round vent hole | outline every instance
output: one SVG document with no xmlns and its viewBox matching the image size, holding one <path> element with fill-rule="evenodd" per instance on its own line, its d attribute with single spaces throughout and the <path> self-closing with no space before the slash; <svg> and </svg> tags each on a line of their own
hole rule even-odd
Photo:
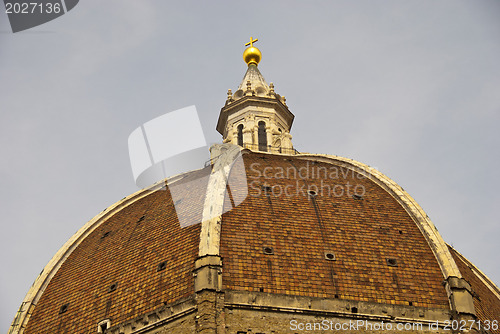
<svg viewBox="0 0 500 334">
<path fill-rule="evenodd" d="M 168 262 L 164 261 L 160 263 L 159 263 L 157 267 L 157 270 L 158 272 L 166 269 L 167 265 L 167 263 Z"/>
<path fill-rule="evenodd" d="M 108 292 L 112 292 L 116 290 L 117 288 L 117 283 L 114 283 L 110 285 L 108 289 Z"/>
<path fill-rule="evenodd" d="M 274 254 L 273 248 L 271 247 L 264 247 L 263 250 L 264 254 L 270 255 Z"/>
<path fill-rule="evenodd" d="M 312 197 L 313 197 L 317 196 L 317 192 L 313 190 L 308 190 L 308 194 Z"/>
<path fill-rule="evenodd" d="M 272 190 L 273 189 L 269 186 L 262 186 L 262 188 L 267 196 L 268 195 L 269 195 Z"/>
<path fill-rule="evenodd" d="M 398 266 L 397 260 L 393 258 L 388 258 L 386 259 L 387 265 L 394 267 Z"/>
<path fill-rule="evenodd" d="M 336 259 L 335 254 L 332 252 L 325 252 L 325 259 L 331 261 L 335 261 Z"/>
<path fill-rule="evenodd" d="M 353 194 L 352 197 L 357 200 L 362 200 L 363 198 L 363 196 L 357 194 Z"/>
<path fill-rule="evenodd" d="M 59 312 L 59 314 L 65 313 L 68 310 L 69 304 L 65 304 L 61 306 Z"/>
</svg>

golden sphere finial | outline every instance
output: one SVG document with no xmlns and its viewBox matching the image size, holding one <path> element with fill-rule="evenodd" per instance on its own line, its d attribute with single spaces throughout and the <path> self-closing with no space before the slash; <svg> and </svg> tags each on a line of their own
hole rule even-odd
<svg viewBox="0 0 500 334">
<path fill-rule="evenodd" d="M 251 46 L 247 48 L 246 48 L 243 54 L 243 58 L 247 65 L 252 65 L 252 64 L 256 65 L 260 62 L 262 55 L 259 49 L 253 46 L 253 43 L 258 41 L 258 39 L 254 40 L 251 36 L 250 41 L 250 42 L 245 44 L 245 46 Z"/>
</svg>

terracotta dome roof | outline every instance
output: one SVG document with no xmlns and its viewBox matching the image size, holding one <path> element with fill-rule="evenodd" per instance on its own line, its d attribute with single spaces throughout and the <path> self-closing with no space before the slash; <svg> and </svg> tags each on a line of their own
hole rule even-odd
<svg viewBox="0 0 500 334">
<path fill-rule="evenodd" d="M 446 293 L 442 286 L 443 275 L 433 253 L 421 232 L 411 217 L 393 196 L 370 179 L 341 165 L 307 159 L 258 154 L 245 156 L 248 169 L 249 192 L 247 200 L 223 216 L 221 239 L 221 255 L 224 260 L 223 283 L 225 288 L 235 290 L 245 290 L 329 298 L 336 298 L 431 307 L 448 307 L 448 301 Z M 266 254 L 264 247 L 271 247 L 273 254 Z M 335 261 L 329 261 L 326 254 L 333 254 Z"/>
<path fill-rule="evenodd" d="M 248 192 L 246 199 L 236 207 L 230 192 L 222 192 L 224 209 L 220 220 L 180 226 L 171 194 L 161 183 L 127 197 L 101 213 L 88 223 L 64 245 L 39 276 L 28 294 L 12 327 L 13 333 L 92 333 L 101 319 L 112 319 L 112 324 L 122 324 L 165 306 L 175 308 L 176 303 L 189 302 L 196 291 L 194 279 L 195 262 L 204 256 L 220 256 L 222 262 L 221 291 L 252 292 L 297 297 L 321 298 L 379 304 L 412 306 L 426 317 L 444 319 L 450 315 L 450 299 L 442 282 L 448 277 L 465 277 L 480 297 L 473 299 L 478 318 L 483 320 L 499 314 L 500 299 L 491 290 L 494 285 L 487 278 L 477 276 L 465 259 L 447 247 L 424 212 L 406 192 L 387 177 L 367 166 L 352 160 L 334 156 L 301 154 L 292 156 L 243 151 L 246 173 L 229 173 L 229 184 L 243 186 Z M 211 171 L 210 167 L 185 174 L 184 181 L 194 181 L 184 188 L 184 198 L 195 223 L 203 214 L 206 207 L 194 205 L 206 194 L 200 180 Z M 204 249 L 207 237 L 215 246 Z"/>
</svg>

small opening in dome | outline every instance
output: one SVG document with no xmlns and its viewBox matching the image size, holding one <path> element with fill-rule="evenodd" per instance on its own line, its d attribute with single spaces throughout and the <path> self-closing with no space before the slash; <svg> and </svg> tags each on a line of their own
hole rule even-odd
<svg viewBox="0 0 500 334">
<path fill-rule="evenodd" d="M 109 236 L 111 233 L 112 232 L 108 231 L 104 233 L 101 237 L 101 239 L 103 239 Z"/>
<path fill-rule="evenodd" d="M 272 190 L 271 186 L 264 185 L 266 186 L 262 186 L 262 188 L 266 193 L 266 194 L 270 192 Z"/>
<path fill-rule="evenodd" d="M 340 295 L 336 294 L 335 293 L 334 298 L 339 298 L 339 296 Z"/>
<path fill-rule="evenodd" d="M 409 301 L 411 302 L 408 302 L 409 306 L 413 306 L 413 302 Z"/>
<path fill-rule="evenodd" d="M 393 258 L 387 258 L 386 261 L 389 266 L 393 266 L 394 267 L 398 266 L 397 260 Z"/>
<path fill-rule="evenodd" d="M 144 215 L 140 217 L 138 221 L 139 221 L 139 222 L 144 220 L 145 219 L 145 215 Z"/>
<path fill-rule="evenodd" d="M 98 323 L 98 328 L 97 332 L 99 333 L 103 333 L 108 329 L 111 327 L 111 323 L 110 319 L 106 319 L 101 321 Z"/>
<path fill-rule="evenodd" d="M 325 252 L 325 258 L 326 260 L 335 261 L 336 259 L 335 254 L 332 252 Z"/>
<path fill-rule="evenodd" d="M 259 287 L 259 291 L 262 292 L 265 290 L 261 287 L 260 289 Z"/>
<path fill-rule="evenodd" d="M 165 269 L 166 269 L 167 263 L 167 261 L 162 261 L 164 262 L 159 263 L 157 267 L 157 272 L 161 271 Z"/>
<path fill-rule="evenodd" d="M 65 304 L 61 306 L 59 312 L 59 314 L 65 313 L 68 310 L 69 304 Z"/>
<path fill-rule="evenodd" d="M 351 309 L 351 313 L 358 313 L 358 311 L 357 307 L 352 307 Z"/>
<path fill-rule="evenodd" d="M 274 254 L 273 248 L 272 247 L 268 247 L 266 246 L 262 248 L 264 249 L 263 250 L 264 254 L 270 255 Z"/>
<path fill-rule="evenodd" d="M 399 230 L 399 234 L 403 234 L 402 230 Z"/>
<path fill-rule="evenodd" d="M 308 194 L 312 197 L 315 197 L 317 194 L 317 192 L 313 190 L 308 190 Z"/>
<path fill-rule="evenodd" d="M 358 194 L 353 194 L 352 197 L 357 200 L 362 200 L 363 198 L 364 197 Z"/>
<path fill-rule="evenodd" d="M 117 288 L 117 283 L 114 283 L 110 285 L 108 289 L 108 293 L 111 292 L 115 291 Z"/>
<path fill-rule="evenodd" d="M 263 192 L 264 190 L 264 195 L 268 197 L 270 197 L 272 191 L 272 187 L 270 186 L 264 185 L 266 186 L 262 186 Z"/>
</svg>

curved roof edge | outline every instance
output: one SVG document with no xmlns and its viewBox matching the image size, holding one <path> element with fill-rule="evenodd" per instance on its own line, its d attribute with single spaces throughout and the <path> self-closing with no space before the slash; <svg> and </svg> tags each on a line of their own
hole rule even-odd
<svg viewBox="0 0 500 334">
<path fill-rule="evenodd" d="M 351 159 L 333 155 L 301 153 L 295 156 L 298 158 L 312 158 L 320 161 L 327 162 L 332 160 L 344 164 L 346 168 L 355 167 L 356 171 L 371 179 L 384 189 L 397 200 L 413 219 L 428 243 L 436 258 L 445 279 L 452 277 L 463 278 L 446 244 L 432 221 L 416 201 L 400 186 L 394 181 L 387 176 L 376 169 L 367 165 Z"/>
<path fill-rule="evenodd" d="M 20 306 L 12 323 L 7 334 L 22 334 L 29 319 L 38 301 L 53 277 L 64 262 L 82 241 L 92 232 L 110 217 L 120 210 L 147 196 L 152 192 L 164 187 L 165 180 L 157 182 L 150 186 L 125 197 L 121 200 L 108 207 L 90 220 L 75 233 L 56 253 L 46 265 L 34 281 Z M 170 183 L 178 181 L 179 176 L 186 173 L 183 173 L 169 178 Z"/>
</svg>

